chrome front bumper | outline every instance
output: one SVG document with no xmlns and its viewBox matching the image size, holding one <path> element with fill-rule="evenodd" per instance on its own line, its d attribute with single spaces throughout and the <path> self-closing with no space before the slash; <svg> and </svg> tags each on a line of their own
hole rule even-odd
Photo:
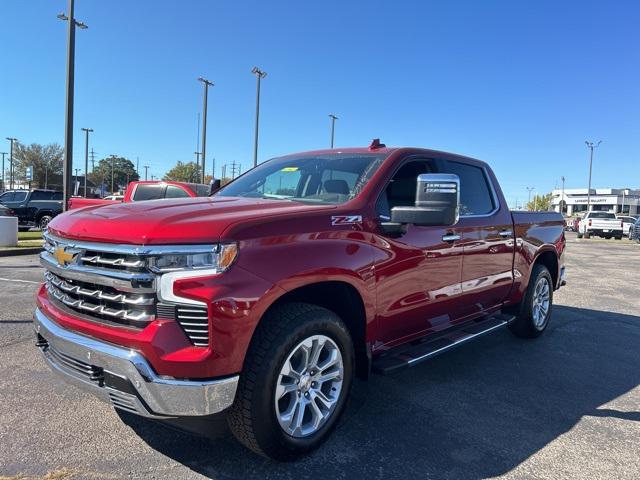
<svg viewBox="0 0 640 480">
<path fill-rule="evenodd" d="M 239 376 L 213 380 L 179 380 L 158 376 L 140 353 L 133 350 L 117 346 L 66 330 L 47 317 L 37 308 L 34 315 L 34 327 L 37 337 L 37 345 L 42 351 L 49 366 L 69 382 L 96 395 L 101 399 L 110 403 L 117 408 L 146 417 L 157 418 L 184 416 L 199 416 L 217 413 L 231 406 L 234 400 Z"/>
</svg>

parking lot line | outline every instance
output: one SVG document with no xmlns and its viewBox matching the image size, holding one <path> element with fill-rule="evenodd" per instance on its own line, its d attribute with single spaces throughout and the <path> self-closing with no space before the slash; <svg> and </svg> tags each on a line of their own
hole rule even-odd
<svg viewBox="0 0 640 480">
<path fill-rule="evenodd" d="M 16 279 L 12 279 L 4 278 L 0 277 L 0 281 L 15 282 L 33 284 L 40 284 L 41 282 L 26 280 Z"/>
</svg>

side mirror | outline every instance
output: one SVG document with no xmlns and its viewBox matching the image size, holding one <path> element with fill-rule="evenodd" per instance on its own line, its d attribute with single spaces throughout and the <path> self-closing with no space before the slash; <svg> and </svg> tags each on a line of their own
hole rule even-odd
<svg viewBox="0 0 640 480">
<path fill-rule="evenodd" d="M 391 222 L 398 224 L 412 224 L 420 226 L 449 226 L 457 223 L 459 215 L 459 176 L 452 174 L 422 174 L 417 177 L 417 186 L 415 206 L 392 207 L 391 212 Z"/>
<path fill-rule="evenodd" d="M 221 188 L 221 180 L 219 179 L 214 179 L 210 184 L 210 190 L 209 195 L 211 195 L 217 191 Z"/>
</svg>

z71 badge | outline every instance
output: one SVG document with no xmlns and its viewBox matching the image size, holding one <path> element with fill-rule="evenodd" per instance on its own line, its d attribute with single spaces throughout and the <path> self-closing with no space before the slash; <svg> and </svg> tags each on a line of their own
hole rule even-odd
<svg viewBox="0 0 640 480">
<path fill-rule="evenodd" d="M 344 225 L 362 223 L 362 215 L 347 215 L 345 216 L 332 216 L 331 221 L 332 225 Z"/>
</svg>

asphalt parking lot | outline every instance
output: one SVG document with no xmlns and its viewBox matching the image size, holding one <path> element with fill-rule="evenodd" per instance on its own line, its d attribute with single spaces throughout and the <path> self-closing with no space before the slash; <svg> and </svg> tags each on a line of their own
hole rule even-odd
<svg viewBox="0 0 640 480">
<path fill-rule="evenodd" d="M 126 425 L 111 407 L 53 377 L 34 345 L 31 329 L 32 299 L 43 273 L 35 256 L 0 258 L 0 476 L 40 476 L 54 472 L 62 478 L 261 478 L 378 478 L 465 479 L 488 478 L 529 479 L 636 479 L 640 477 L 640 292 L 637 281 L 640 270 L 640 244 L 613 240 L 578 240 L 570 233 L 567 251 L 568 285 L 556 293 L 553 317 L 546 335 L 532 342 L 517 339 L 504 330 L 413 368 L 388 377 L 374 376 L 367 384 L 357 384 L 349 410 L 332 438 L 315 454 L 294 464 L 278 464 L 256 456 L 239 446 L 223 427 L 213 441 L 177 431 L 161 424 L 126 416 Z"/>
</svg>

